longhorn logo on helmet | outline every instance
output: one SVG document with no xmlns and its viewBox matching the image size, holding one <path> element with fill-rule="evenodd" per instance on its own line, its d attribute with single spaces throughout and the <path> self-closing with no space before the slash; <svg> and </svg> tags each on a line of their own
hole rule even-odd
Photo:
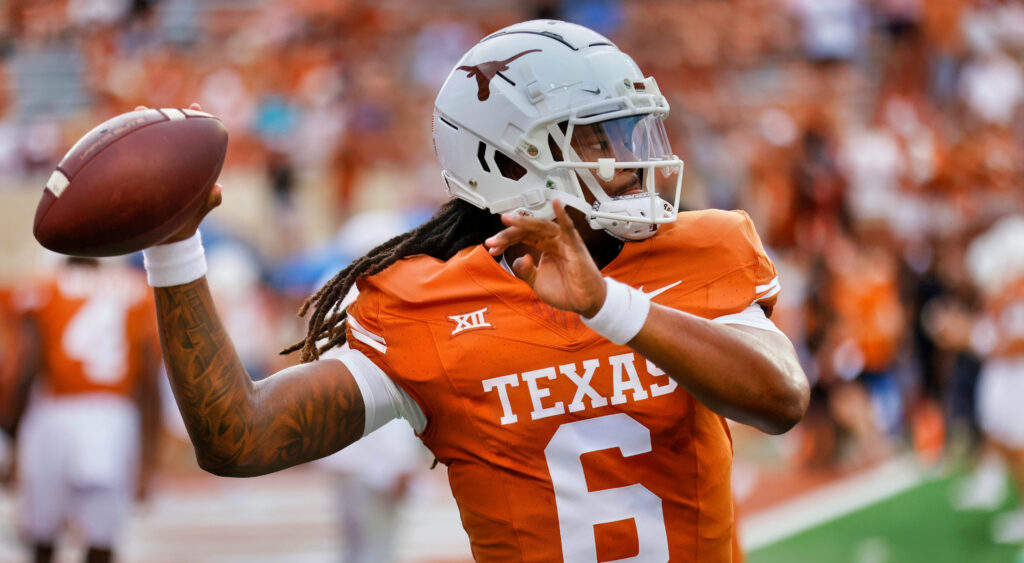
<svg viewBox="0 0 1024 563">
<path fill-rule="evenodd" d="M 478 90 L 478 101 L 484 101 L 488 99 L 490 94 L 490 83 L 498 73 L 509 69 L 508 64 L 513 61 L 527 54 L 534 52 L 541 52 L 541 49 L 532 49 L 521 52 L 505 60 L 493 61 L 487 61 L 478 65 L 472 66 L 460 66 L 456 70 L 462 70 L 467 72 L 467 77 L 475 77 L 477 82 Z"/>
</svg>

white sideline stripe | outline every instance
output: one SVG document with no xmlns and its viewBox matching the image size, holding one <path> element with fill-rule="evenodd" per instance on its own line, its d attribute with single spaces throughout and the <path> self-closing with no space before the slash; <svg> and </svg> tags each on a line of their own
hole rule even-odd
<svg viewBox="0 0 1024 563">
<path fill-rule="evenodd" d="M 808 529 L 843 516 L 907 490 L 923 482 L 927 478 L 911 456 L 905 456 L 853 475 L 838 482 L 826 485 L 783 504 L 748 515 L 740 515 L 740 540 L 745 552 L 761 548 Z"/>
</svg>

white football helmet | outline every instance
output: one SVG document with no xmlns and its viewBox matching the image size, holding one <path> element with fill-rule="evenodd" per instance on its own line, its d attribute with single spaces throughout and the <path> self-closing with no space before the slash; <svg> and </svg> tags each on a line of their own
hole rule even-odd
<svg viewBox="0 0 1024 563">
<path fill-rule="evenodd" d="M 441 88 L 435 103 L 433 133 L 435 147 L 449 194 L 496 213 L 514 211 L 542 218 L 554 218 L 550 202 L 555 198 L 585 214 L 593 228 L 602 229 L 623 240 L 640 240 L 653 236 L 659 225 L 676 220 L 684 163 L 671 152 L 663 124 L 670 107 L 652 77 L 644 77 L 635 62 L 605 37 L 580 25 L 550 20 L 536 20 L 512 25 L 485 38 L 461 58 Z"/>
</svg>

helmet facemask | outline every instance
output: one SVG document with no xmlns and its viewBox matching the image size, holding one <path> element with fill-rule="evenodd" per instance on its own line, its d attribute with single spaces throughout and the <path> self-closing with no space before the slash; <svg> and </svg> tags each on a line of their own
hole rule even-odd
<svg viewBox="0 0 1024 563">
<path fill-rule="evenodd" d="M 554 160 L 550 168 L 564 185 L 560 187 L 571 196 L 563 198 L 566 204 L 584 213 L 592 228 L 605 230 L 617 238 L 628 240 L 642 240 L 653 235 L 659 224 L 673 222 L 676 218 L 684 163 L 671 153 L 661 116 L 655 113 L 625 114 L 615 112 L 587 117 L 573 117 L 556 125 L 548 125 L 549 145 Z"/>
</svg>

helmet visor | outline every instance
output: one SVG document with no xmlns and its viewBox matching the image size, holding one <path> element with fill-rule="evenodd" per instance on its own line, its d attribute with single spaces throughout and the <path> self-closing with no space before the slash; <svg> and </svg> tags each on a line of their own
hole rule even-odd
<svg viewBox="0 0 1024 563">
<path fill-rule="evenodd" d="M 639 162 L 673 159 L 663 122 L 659 117 L 651 114 L 627 116 L 593 123 L 575 123 L 573 127 L 571 145 L 583 161 L 595 162 L 601 158 L 612 158 L 619 162 Z"/>
<path fill-rule="evenodd" d="M 641 114 L 596 121 L 592 118 L 570 121 L 567 126 L 573 158 L 571 166 L 581 174 L 581 178 L 597 199 L 612 198 L 644 192 L 657 195 L 677 206 L 681 182 L 682 162 L 672 153 L 661 116 L 653 114 Z"/>
</svg>

